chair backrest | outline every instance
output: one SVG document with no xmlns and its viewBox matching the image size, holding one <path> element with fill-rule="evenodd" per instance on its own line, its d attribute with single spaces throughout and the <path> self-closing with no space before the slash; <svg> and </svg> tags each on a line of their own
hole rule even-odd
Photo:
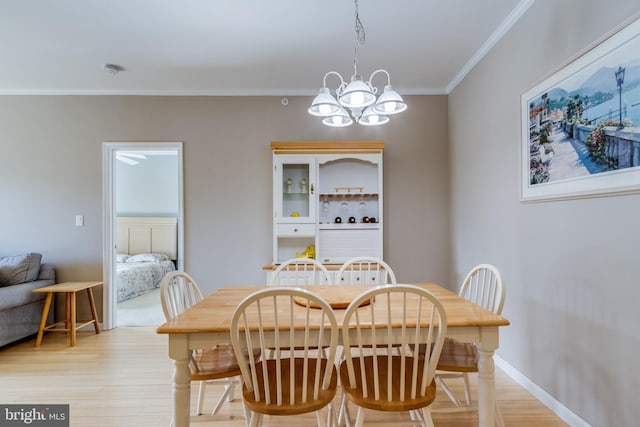
<svg viewBox="0 0 640 427">
<path fill-rule="evenodd" d="M 328 269 L 318 261 L 314 259 L 306 258 L 292 258 L 281 263 L 272 274 L 268 286 L 300 286 L 327 284 L 331 283 Z"/>
<path fill-rule="evenodd" d="M 231 342 L 239 364 L 243 381 L 254 402 L 260 402 L 275 407 L 287 407 L 306 406 L 317 399 L 321 392 L 335 386 L 337 381 L 334 364 L 339 336 L 339 329 L 332 309 L 324 299 L 309 291 L 292 287 L 267 287 L 248 296 L 238 305 L 232 317 L 230 326 Z M 255 360 L 246 356 L 257 348 L 265 355 L 271 351 L 272 357 L 268 359 Z M 311 351 L 323 347 L 325 351 Z"/>
<path fill-rule="evenodd" d="M 460 290 L 459 295 L 497 314 L 501 314 L 503 308 L 505 297 L 505 292 L 503 282 L 499 271 L 495 266 L 488 264 L 479 264 L 469 272 L 464 280 Z"/>
<path fill-rule="evenodd" d="M 366 291 L 352 301 L 346 310 L 342 327 L 343 346 L 352 350 L 343 352 L 348 374 L 349 388 L 362 387 L 364 397 L 383 402 L 403 402 L 424 397 L 434 380 L 438 360 L 442 349 L 447 327 L 447 319 L 445 311 L 439 300 L 427 290 L 417 286 L 400 284 L 391 286 L 379 286 Z M 425 349 L 418 354 L 414 352 L 415 347 Z"/>
<path fill-rule="evenodd" d="M 355 257 L 348 260 L 342 265 L 336 275 L 335 284 L 354 284 L 373 285 L 396 284 L 396 277 L 393 271 L 389 265 L 381 259 L 374 257 Z"/>
<path fill-rule="evenodd" d="M 182 271 L 173 271 L 166 274 L 163 278 L 160 285 L 160 293 L 162 306 L 166 320 L 172 319 L 196 303 L 203 299 L 202 294 L 194 280 L 186 273 Z"/>
</svg>

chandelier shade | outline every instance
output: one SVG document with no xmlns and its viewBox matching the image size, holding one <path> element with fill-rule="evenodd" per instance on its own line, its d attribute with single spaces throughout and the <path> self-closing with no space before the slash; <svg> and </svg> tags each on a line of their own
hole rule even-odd
<svg viewBox="0 0 640 427">
<path fill-rule="evenodd" d="M 358 123 L 363 125 L 370 126 L 374 126 L 384 124 L 389 121 L 389 117 L 377 111 L 374 105 L 366 108 L 358 120 Z"/>
<path fill-rule="evenodd" d="M 376 102 L 376 98 L 370 85 L 362 81 L 358 76 L 354 76 L 343 92 L 339 94 L 339 103 L 348 108 L 364 108 L 375 103 Z"/>
<path fill-rule="evenodd" d="M 351 117 L 343 107 L 337 113 L 330 115 L 326 116 L 322 121 L 322 123 L 328 126 L 333 127 L 345 127 L 350 125 L 353 123 L 353 119 Z"/>
<path fill-rule="evenodd" d="M 358 47 L 364 43 L 365 37 L 364 28 L 358 14 L 358 0 L 354 0 L 355 13 L 354 73 L 348 84 L 338 72 L 332 71 L 325 74 L 322 87 L 310 106 L 308 110 L 309 114 L 323 117 L 322 123 L 329 126 L 338 127 L 349 126 L 355 121 L 362 125 L 373 126 L 387 123 L 390 115 L 399 113 L 407 109 L 407 105 L 402 98 L 391 86 L 389 73 L 383 69 L 378 69 L 371 74 L 367 82 L 358 73 Z M 387 82 L 381 95 L 377 96 L 378 90 L 372 83 L 374 76 L 380 73 L 386 74 Z M 339 86 L 334 90 L 335 96 L 331 94 L 326 81 L 329 75 L 336 75 L 340 80 Z"/>
<path fill-rule="evenodd" d="M 332 115 L 338 113 L 341 108 L 342 108 L 338 102 L 330 93 L 329 89 L 323 86 L 320 90 L 318 95 L 314 99 L 311 106 L 308 110 L 309 114 L 322 117 Z"/>
<path fill-rule="evenodd" d="M 375 110 L 379 112 L 387 115 L 392 114 L 396 114 L 406 110 L 407 106 L 404 102 L 402 98 L 396 91 L 391 88 L 393 87 L 389 84 L 385 86 L 385 87 L 383 92 L 378 99 L 375 105 Z"/>
</svg>

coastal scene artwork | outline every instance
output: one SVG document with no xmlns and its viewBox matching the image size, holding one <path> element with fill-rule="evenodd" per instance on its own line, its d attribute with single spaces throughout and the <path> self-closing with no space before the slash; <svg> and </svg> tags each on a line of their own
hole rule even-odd
<svg viewBox="0 0 640 427">
<path fill-rule="evenodd" d="M 640 191 L 640 19 L 637 19 L 581 55 L 523 94 L 521 98 L 522 128 L 521 157 L 521 201 L 529 201 L 619 194 Z"/>
</svg>

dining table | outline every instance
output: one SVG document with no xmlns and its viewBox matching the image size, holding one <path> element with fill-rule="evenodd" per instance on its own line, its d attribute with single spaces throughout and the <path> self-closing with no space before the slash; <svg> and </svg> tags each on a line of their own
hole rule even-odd
<svg viewBox="0 0 640 427">
<path fill-rule="evenodd" d="M 190 308 L 157 328 L 156 333 L 168 335 L 168 355 L 174 362 L 172 393 L 172 427 L 188 427 L 190 423 L 190 397 L 191 389 L 189 364 L 192 350 L 211 347 L 217 344 L 228 344 L 230 340 L 230 322 L 235 309 L 243 299 L 255 292 L 264 288 L 264 286 L 229 286 L 218 289 Z M 445 308 L 447 319 L 447 336 L 463 342 L 475 343 L 478 350 L 478 399 L 479 427 L 493 427 L 495 423 L 495 369 L 493 355 L 499 344 L 499 327 L 510 325 L 509 321 L 505 318 L 469 301 L 439 285 L 427 283 L 417 283 L 416 285 L 426 289 L 436 296 Z M 312 285 L 300 287 L 323 296 L 333 308 L 338 324 L 342 325 L 346 304 L 371 286 L 365 285 Z M 269 330 L 268 317 L 263 319 L 262 323 L 265 330 Z M 321 322 L 318 309 L 318 322 L 311 322 L 319 331 Z M 300 330 L 304 328 L 304 314 L 300 315 Z M 301 306 L 293 310 L 299 309 L 302 314 L 306 308 Z M 298 338 L 294 331 L 294 340 Z M 299 336 L 301 342 L 305 336 Z M 399 328 L 403 325 L 398 321 Z"/>
</svg>

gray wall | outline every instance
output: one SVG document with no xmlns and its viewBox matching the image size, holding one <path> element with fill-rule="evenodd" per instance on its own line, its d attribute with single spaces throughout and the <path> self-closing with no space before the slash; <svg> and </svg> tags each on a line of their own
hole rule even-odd
<svg viewBox="0 0 640 427">
<path fill-rule="evenodd" d="M 429 281 L 447 285 L 449 247 L 448 196 L 447 96 L 406 96 L 409 109 L 382 127 L 327 128 L 306 112 L 312 97 L 291 97 L 286 107 L 275 97 L 1 96 L 0 103 L 0 189 L 4 202 L 0 206 L 0 256 L 31 251 L 42 252 L 45 260 L 57 265 L 58 281 L 100 279 L 102 275 L 102 142 L 107 141 L 182 141 L 184 154 L 185 267 L 207 294 L 220 286 L 263 284 L 266 277 L 261 267 L 272 260 L 272 205 L 270 140 L 384 140 L 385 256 L 402 282 Z M 85 215 L 85 227 L 75 228 L 75 214 Z"/>
<path fill-rule="evenodd" d="M 503 273 L 508 288 L 504 314 L 512 323 L 501 332 L 499 355 L 592 426 L 636 426 L 639 418 L 640 362 L 640 311 L 637 307 L 640 296 L 639 232 L 640 195 L 632 195 L 534 203 L 519 203 L 520 95 L 576 54 L 640 9 L 638 0 L 597 1 L 571 0 L 539 0 L 449 96 L 449 116 L 452 234 L 452 277 L 459 282 L 469 268 L 480 262 L 495 263 Z"/>
</svg>

